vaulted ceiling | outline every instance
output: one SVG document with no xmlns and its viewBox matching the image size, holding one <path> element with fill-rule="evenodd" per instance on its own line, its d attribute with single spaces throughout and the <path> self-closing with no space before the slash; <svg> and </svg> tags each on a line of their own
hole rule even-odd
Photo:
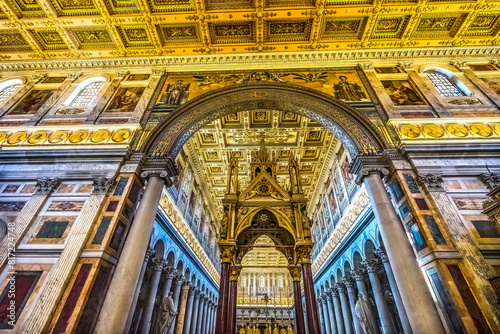
<svg viewBox="0 0 500 334">
<path fill-rule="evenodd" d="M 311 196 L 316 186 L 323 167 L 332 156 L 333 145 L 338 141 L 330 132 L 317 123 L 294 113 L 271 110 L 242 112 L 226 116 L 209 124 L 197 132 L 186 145 L 185 149 L 194 165 L 193 168 L 200 182 L 204 196 L 208 197 L 208 203 L 212 204 L 214 212 L 220 212 L 222 205 L 221 201 L 226 191 L 227 171 L 228 161 L 232 153 L 239 159 L 239 187 L 242 192 L 250 181 L 250 165 L 252 152 L 258 151 L 260 139 L 264 139 L 270 154 L 276 156 L 277 166 L 277 181 L 285 190 L 289 188 L 289 176 L 288 161 L 291 154 L 298 160 L 300 168 L 303 188 L 306 196 Z"/>
<path fill-rule="evenodd" d="M 387 49 L 402 48 L 499 45 L 498 33 L 500 26 L 500 3 L 493 1 L 379 0 L 145 0 L 1 0 L 0 5 L 0 60 L 33 60 L 66 58 L 87 59 L 134 56 L 141 57 L 167 55 L 178 56 L 204 54 L 256 53 L 317 50 Z"/>
</svg>

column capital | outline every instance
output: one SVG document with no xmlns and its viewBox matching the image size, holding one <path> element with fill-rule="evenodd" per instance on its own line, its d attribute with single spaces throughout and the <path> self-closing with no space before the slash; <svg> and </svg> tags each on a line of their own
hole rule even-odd
<svg viewBox="0 0 500 334">
<path fill-rule="evenodd" d="M 375 255 L 380 259 L 382 263 L 388 263 L 389 261 L 388 257 L 384 250 L 380 248 L 374 251 Z"/>
<path fill-rule="evenodd" d="M 166 267 L 164 268 L 165 278 L 168 279 L 173 279 L 174 275 L 175 275 L 176 271 L 174 268 L 170 267 Z"/>
<path fill-rule="evenodd" d="M 357 268 L 353 270 L 352 273 L 353 276 L 356 281 L 364 281 L 365 276 L 366 272 L 367 271 L 363 268 Z"/>
<path fill-rule="evenodd" d="M 242 268 L 242 267 L 238 265 L 239 266 L 231 266 L 230 279 L 232 281 L 238 281 L 238 279 L 240 275 Z"/>
<path fill-rule="evenodd" d="M 301 279 L 301 267 L 299 266 L 289 266 L 288 269 L 293 280 L 294 281 L 300 281 Z"/>
<path fill-rule="evenodd" d="M 348 290 L 354 290 L 356 286 L 356 283 L 353 277 L 349 276 L 348 277 L 344 277 L 343 281 L 346 286 Z"/>
<path fill-rule="evenodd" d="M 355 182 L 359 185 L 363 182 L 364 178 L 374 173 L 379 174 L 383 177 L 389 174 L 389 158 L 388 154 L 379 154 L 369 153 L 367 154 L 361 154 L 356 157 L 353 161 L 350 167 L 350 173 L 351 173 L 357 176 Z"/>
<path fill-rule="evenodd" d="M 225 244 L 219 244 L 220 252 L 220 256 L 222 260 L 222 262 L 228 263 L 232 262 L 233 259 L 236 252 L 236 248 L 234 245 L 230 244 L 231 245 Z"/>
<path fill-rule="evenodd" d="M 107 193 L 114 184 L 115 182 L 114 178 L 95 177 L 93 181 L 93 188 L 92 193 L 95 194 L 99 194 L 103 195 L 107 194 Z"/>
<path fill-rule="evenodd" d="M 458 60 L 452 60 L 451 59 L 450 64 L 460 70 L 465 70 L 470 68 L 467 63 L 467 60 L 460 59 Z"/>
<path fill-rule="evenodd" d="M 195 299 L 198 299 L 200 296 L 201 292 L 199 288 L 195 287 L 192 290 L 193 295 Z"/>
<path fill-rule="evenodd" d="M 154 250 L 152 248 L 148 248 L 146 251 L 145 255 L 144 262 L 148 263 L 150 259 L 154 253 Z"/>
<path fill-rule="evenodd" d="M 430 192 L 433 191 L 444 191 L 444 189 L 442 185 L 444 181 L 442 175 L 438 174 L 417 174 L 417 181 Z"/>
<path fill-rule="evenodd" d="M 165 184 L 168 188 L 169 187 L 173 185 L 173 183 L 171 179 L 168 175 L 167 171 L 160 169 L 157 169 L 153 170 L 148 170 L 142 171 L 140 175 L 143 179 L 147 180 L 151 177 L 158 177 L 165 180 Z"/>
<path fill-rule="evenodd" d="M 298 251 L 298 256 L 300 260 L 303 264 L 307 263 L 311 263 L 311 259 L 312 245 L 306 244 L 308 245 L 299 245 L 296 247 L 297 253 Z"/>
<path fill-rule="evenodd" d="M 366 259 L 366 260 L 361 262 L 362 265 L 366 268 L 369 273 L 376 273 L 377 270 L 378 260 L 373 258 L 371 259 Z"/>
<path fill-rule="evenodd" d="M 173 280 L 173 285 L 176 286 L 181 286 L 184 281 L 184 276 L 180 275 L 178 276 L 176 276 Z"/>
<path fill-rule="evenodd" d="M 347 291 L 346 287 L 344 283 L 337 283 L 335 284 L 337 291 L 338 289 L 338 293 L 344 293 L 344 295 Z"/>
<path fill-rule="evenodd" d="M 490 172 L 488 173 L 483 173 L 480 175 L 483 182 L 486 183 L 489 189 L 492 190 L 497 187 L 500 186 L 500 173 L 498 172 Z"/>
<path fill-rule="evenodd" d="M 362 62 L 358 63 L 359 68 L 363 70 L 364 71 L 373 71 L 373 63 L 371 62 Z"/>
<path fill-rule="evenodd" d="M 54 190 L 58 187 L 60 183 L 60 179 L 58 178 L 46 178 L 42 179 L 40 177 L 37 181 L 35 188 L 35 194 L 46 195 L 53 191 Z"/>
<path fill-rule="evenodd" d="M 182 284 L 182 289 L 190 289 L 191 287 L 191 282 L 187 281 L 184 281 Z"/>
<path fill-rule="evenodd" d="M 339 297 L 339 291 L 337 287 L 335 287 L 331 289 L 330 294 L 331 292 L 331 296 L 332 298 L 336 297 Z"/>
<path fill-rule="evenodd" d="M 153 270 L 156 271 L 162 271 L 165 264 L 165 261 L 163 259 L 159 258 L 155 258 L 152 260 L 153 266 Z"/>
</svg>

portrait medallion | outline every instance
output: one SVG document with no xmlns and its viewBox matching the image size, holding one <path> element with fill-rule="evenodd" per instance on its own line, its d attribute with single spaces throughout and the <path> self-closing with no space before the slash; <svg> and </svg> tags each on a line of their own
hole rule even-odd
<svg viewBox="0 0 500 334">
<path fill-rule="evenodd" d="M 130 135 L 129 131 L 127 130 L 122 129 L 115 132 L 112 136 L 112 140 L 115 142 L 122 142 L 128 139 Z"/>
<path fill-rule="evenodd" d="M 4 141 L 6 139 L 7 135 L 7 133 L 5 132 L 0 132 L 0 143 Z"/>
<path fill-rule="evenodd" d="M 421 135 L 421 131 L 418 127 L 411 125 L 405 125 L 400 128 L 400 132 L 405 136 L 411 138 L 416 138 L 420 136 Z"/>
<path fill-rule="evenodd" d="M 440 138 L 444 136 L 444 130 L 440 127 L 436 125 L 425 125 L 423 129 L 425 134 L 431 137 L 438 138 Z"/>
<path fill-rule="evenodd" d="M 91 142 L 95 143 L 99 143 L 104 141 L 109 138 L 109 132 L 106 130 L 98 130 L 91 135 L 90 140 Z"/>
<path fill-rule="evenodd" d="M 41 142 L 47 138 L 47 133 L 44 131 L 38 131 L 29 136 L 27 141 L 28 141 L 29 144 L 37 144 Z"/>
<path fill-rule="evenodd" d="M 87 132 L 83 130 L 80 130 L 75 132 L 69 137 L 69 141 L 74 144 L 79 143 L 83 141 L 88 138 L 88 134 Z"/>
<path fill-rule="evenodd" d="M 67 131 L 60 130 L 53 133 L 49 136 L 48 141 L 49 143 L 54 144 L 60 143 L 64 141 L 68 138 L 68 131 Z"/>
<path fill-rule="evenodd" d="M 474 124 L 470 126 L 470 130 L 475 134 L 482 137 L 489 137 L 493 135 L 493 130 L 489 127 L 487 125 L 481 124 Z"/>
<path fill-rule="evenodd" d="M 496 123 L 494 130 L 495 128 L 495 130 L 500 136 L 500 123 L 499 123 L 497 125 Z M 1 134 L 0 137 L 1 138 Z M 0 140 L 1 142 L 1 139 Z"/>
<path fill-rule="evenodd" d="M 27 133 L 25 132 L 17 132 L 13 134 L 7 139 L 7 144 L 13 145 L 18 144 L 25 140 L 27 136 Z"/>
<path fill-rule="evenodd" d="M 458 137 L 465 137 L 469 135 L 469 132 L 467 128 L 461 125 L 457 124 L 449 124 L 447 127 L 447 131 L 452 135 Z"/>
</svg>

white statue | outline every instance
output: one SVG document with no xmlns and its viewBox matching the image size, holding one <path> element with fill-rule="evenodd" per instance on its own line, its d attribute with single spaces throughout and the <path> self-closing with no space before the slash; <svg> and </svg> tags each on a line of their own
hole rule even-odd
<svg viewBox="0 0 500 334">
<path fill-rule="evenodd" d="M 169 292 L 168 296 L 163 299 L 161 306 L 161 311 L 160 318 L 155 329 L 154 334 L 168 334 L 171 327 L 177 314 L 172 296 L 173 296 L 173 292 Z"/>
<path fill-rule="evenodd" d="M 367 300 L 364 299 L 362 294 L 360 292 L 358 295 L 358 300 L 355 306 L 355 314 L 359 321 L 361 329 L 361 334 L 375 334 L 377 333 L 376 329 L 376 325 L 372 311 L 371 307 Z"/>
</svg>

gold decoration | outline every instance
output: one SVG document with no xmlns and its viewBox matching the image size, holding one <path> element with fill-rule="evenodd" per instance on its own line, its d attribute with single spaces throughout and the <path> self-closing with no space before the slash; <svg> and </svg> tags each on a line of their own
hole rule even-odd
<svg viewBox="0 0 500 334">
<path fill-rule="evenodd" d="M 7 143 L 11 145 L 14 145 L 19 143 L 25 140 L 27 136 L 27 134 L 28 133 L 20 131 L 22 132 L 16 132 L 16 133 L 11 135 L 7 140 Z"/>
<path fill-rule="evenodd" d="M 297 246 L 297 250 L 299 257 L 300 261 L 303 263 L 310 263 L 311 261 L 311 257 L 310 257 L 312 250 L 312 245 L 299 245 L 301 246 Z"/>
<path fill-rule="evenodd" d="M 411 125 L 405 125 L 401 127 L 400 132 L 405 136 L 411 138 L 416 138 L 420 136 L 421 135 L 421 131 L 418 127 Z"/>
<path fill-rule="evenodd" d="M 84 141 L 86 138 L 87 140 L 88 135 L 87 131 L 81 130 L 75 132 L 69 137 L 69 141 L 74 144 L 77 143 Z"/>
<path fill-rule="evenodd" d="M 4 141 L 6 139 L 7 135 L 7 133 L 5 132 L 0 132 L 0 143 Z"/>
<path fill-rule="evenodd" d="M 232 245 L 220 245 L 220 252 L 221 252 L 220 256 L 222 260 L 222 262 L 226 262 L 227 263 L 232 261 L 235 253 L 235 247 Z"/>
<path fill-rule="evenodd" d="M 112 140 L 115 142 L 122 142 L 126 140 L 130 137 L 130 134 L 128 130 L 123 129 L 115 132 L 112 136 Z"/>
<path fill-rule="evenodd" d="M 432 125 L 425 125 L 423 129 L 425 134 L 432 137 L 436 138 L 440 138 L 444 136 L 444 131 L 440 126 L 434 125 L 430 124 Z"/>
<path fill-rule="evenodd" d="M 295 281 L 300 281 L 301 277 L 301 268 L 298 266 L 294 267 L 290 267 L 288 268 L 291 276 L 294 282 Z"/>
<path fill-rule="evenodd" d="M 447 131 L 452 135 L 458 137 L 467 137 L 469 134 L 469 132 L 467 128 L 461 125 L 457 124 L 449 124 L 447 127 Z"/>
<path fill-rule="evenodd" d="M 489 137 L 493 135 L 493 130 L 489 127 L 487 125 L 481 124 L 472 124 L 470 127 L 471 131 L 475 134 L 482 137 Z"/>
<path fill-rule="evenodd" d="M 240 275 L 242 268 L 241 266 L 233 266 L 231 267 L 230 280 L 233 281 L 238 281 L 238 279 Z"/>
<path fill-rule="evenodd" d="M 59 130 L 61 131 L 57 131 L 51 134 L 48 139 L 48 142 L 52 144 L 56 144 L 65 141 L 68 137 L 68 131 Z"/>
<path fill-rule="evenodd" d="M 500 123 L 496 124 L 494 128 L 496 132 L 500 135 Z"/>
<path fill-rule="evenodd" d="M 98 130 L 91 135 L 90 140 L 91 142 L 95 143 L 99 143 L 109 138 L 109 132 L 106 130 Z"/>
<path fill-rule="evenodd" d="M 28 140 L 27 140 L 29 144 L 36 144 L 41 142 L 47 138 L 47 132 L 43 131 L 38 131 L 29 136 Z"/>
</svg>

